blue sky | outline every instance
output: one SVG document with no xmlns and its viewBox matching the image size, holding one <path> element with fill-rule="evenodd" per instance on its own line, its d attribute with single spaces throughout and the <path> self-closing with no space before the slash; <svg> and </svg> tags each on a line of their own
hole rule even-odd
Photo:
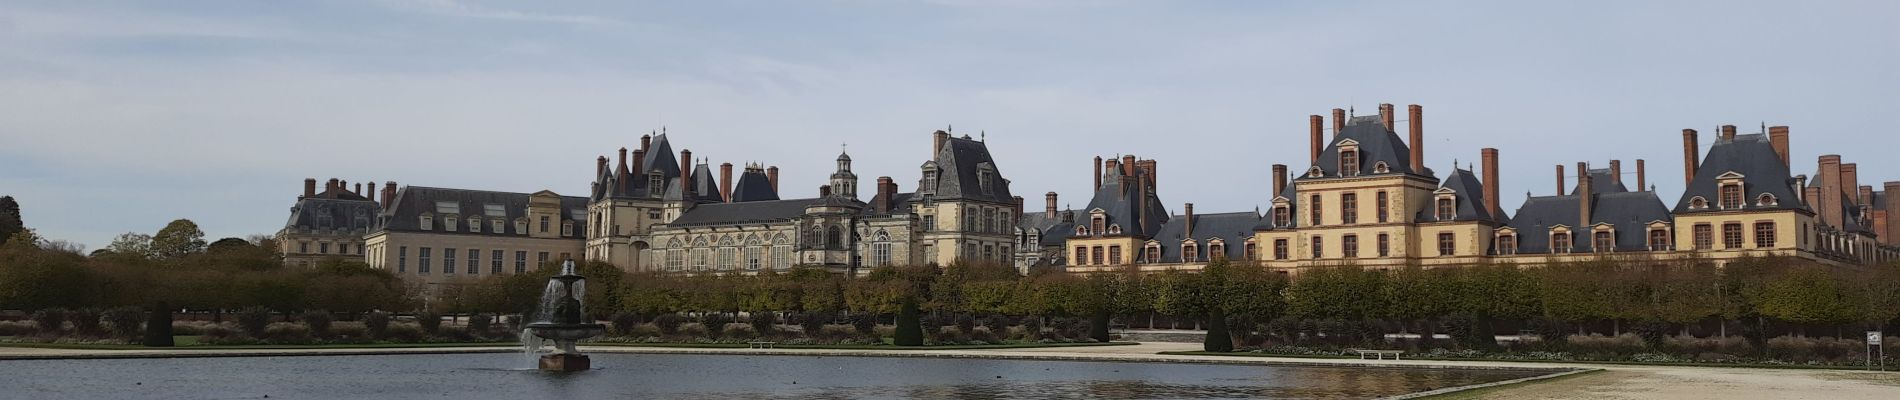
<svg viewBox="0 0 1900 400">
<path fill-rule="evenodd" d="M 932 131 L 954 123 L 958 134 L 986 132 L 1003 172 L 1034 211 L 1047 190 L 1080 207 L 1087 202 L 1090 157 L 1131 153 L 1160 162 L 1160 193 L 1172 210 L 1193 201 L 1202 212 L 1243 211 L 1268 202 L 1269 164 L 1306 165 L 1306 116 L 1345 106 L 1370 115 L 1381 102 L 1425 105 L 1427 164 L 1438 170 L 1476 161 L 1482 146 L 1501 149 L 1503 206 L 1514 210 L 1525 192 L 1552 192 L 1552 165 L 1624 159 L 1626 173 L 1640 157 L 1666 202 L 1682 193 L 1680 130 L 1734 124 L 1754 133 L 1762 123 L 1791 126 L 1796 172 L 1811 173 L 1816 155 L 1834 153 L 1860 164 L 1862 183 L 1900 179 L 1892 117 L 1900 98 L 1900 2 L 1334 2 L 940 1 L 692 2 L 386 1 L 0 2 L 0 191 L 22 202 L 27 224 L 47 236 L 99 247 L 121 232 L 153 232 L 173 218 L 193 218 L 213 237 L 271 233 L 281 227 L 305 177 L 530 192 L 543 188 L 579 196 L 588 186 L 594 158 L 637 143 L 638 135 L 665 125 L 676 143 L 718 163 L 758 161 L 782 167 L 786 196 L 814 196 L 842 142 L 849 143 L 860 177 L 894 176 L 903 190 L 912 190 Z"/>
</svg>

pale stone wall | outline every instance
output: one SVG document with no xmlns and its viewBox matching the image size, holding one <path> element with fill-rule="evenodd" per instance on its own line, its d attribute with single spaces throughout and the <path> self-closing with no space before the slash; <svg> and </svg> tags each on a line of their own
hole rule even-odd
<svg viewBox="0 0 1900 400">
<path fill-rule="evenodd" d="M 477 278 L 493 274 L 493 250 L 503 250 L 502 275 L 516 274 L 518 252 L 526 252 L 525 271 L 532 271 L 544 262 L 557 262 L 564 259 L 580 259 L 585 249 L 585 241 L 578 239 L 429 232 L 384 232 L 372 233 L 367 239 L 367 256 L 372 267 L 387 270 L 406 280 L 432 289 L 458 278 Z M 468 271 L 468 253 L 470 249 L 477 250 L 477 271 Z M 425 247 L 431 251 L 427 273 L 422 269 L 421 251 Z M 456 264 L 452 273 L 445 273 L 445 262 L 452 258 Z M 448 257 L 444 254 L 449 249 L 455 249 L 454 257 Z"/>
</svg>

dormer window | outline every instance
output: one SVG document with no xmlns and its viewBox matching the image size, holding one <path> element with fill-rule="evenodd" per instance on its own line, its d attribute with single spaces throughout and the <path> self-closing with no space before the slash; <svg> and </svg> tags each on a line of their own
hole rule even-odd
<svg viewBox="0 0 1900 400">
<path fill-rule="evenodd" d="M 1615 248 L 1614 231 L 1607 229 L 1599 229 L 1593 233 L 1593 251 L 1600 253 L 1613 252 Z"/>
<path fill-rule="evenodd" d="M 1659 227 L 1650 229 L 1648 234 L 1649 250 L 1654 251 L 1666 251 L 1672 248 L 1669 238 L 1668 230 Z"/>
<path fill-rule="evenodd" d="M 1198 262 L 1197 245 L 1191 240 L 1183 242 L 1181 246 L 1182 248 L 1182 257 L 1181 261 L 1185 263 Z"/>
<path fill-rule="evenodd" d="M 482 220 L 478 215 L 477 217 L 471 217 L 468 221 L 467 227 L 468 231 L 473 233 L 477 233 L 481 232 L 482 226 Z"/>
<path fill-rule="evenodd" d="M 1096 213 L 1091 218 L 1091 223 L 1090 230 L 1097 232 L 1105 232 L 1105 216 L 1100 213 Z"/>
<path fill-rule="evenodd" d="M 1728 184 L 1723 184 L 1720 189 L 1719 204 L 1722 209 L 1738 209 L 1742 207 L 1742 186 L 1738 183 L 1730 183 Z"/>
<path fill-rule="evenodd" d="M 1079 226 L 1075 228 L 1075 236 L 1086 236 L 1090 235 L 1090 229 L 1086 226 Z"/>
<path fill-rule="evenodd" d="M 1436 214 L 1438 219 L 1442 221 L 1448 221 L 1455 218 L 1455 204 L 1454 199 L 1450 196 L 1442 196 L 1436 200 Z"/>
<path fill-rule="evenodd" d="M 1765 193 L 1759 195 L 1755 206 L 1775 206 L 1779 204 L 1776 197 L 1771 194 Z"/>
<path fill-rule="evenodd" d="M 515 233 L 520 234 L 526 235 L 528 231 L 528 222 L 526 218 L 520 218 L 515 221 Z"/>
<path fill-rule="evenodd" d="M 1385 174 L 1391 172 L 1388 166 L 1385 162 L 1381 161 L 1376 163 L 1374 167 L 1374 174 Z"/>
<path fill-rule="evenodd" d="M 574 223 L 572 220 L 562 221 L 561 232 L 561 236 L 573 236 L 573 231 Z"/>
<path fill-rule="evenodd" d="M 1151 242 L 1147 244 L 1144 257 L 1147 263 L 1151 264 L 1160 262 L 1160 258 L 1162 251 L 1160 244 L 1155 242 Z"/>
<path fill-rule="evenodd" d="M 1495 249 L 1497 254 L 1502 255 L 1513 255 L 1517 254 L 1517 237 L 1514 231 L 1500 231 L 1495 238 Z"/>
<path fill-rule="evenodd" d="M 443 230 L 452 232 L 457 230 L 458 224 L 458 217 L 451 215 L 449 216 L 445 216 L 444 219 Z"/>
<path fill-rule="evenodd" d="M 419 226 L 421 230 L 434 230 L 433 214 L 428 213 L 424 213 L 419 216 Z"/>
<path fill-rule="evenodd" d="M 1286 227 L 1291 225 L 1290 212 L 1289 207 L 1285 205 L 1278 205 L 1273 210 L 1273 220 L 1276 227 Z"/>
<path fill-rule="evenodd" d="M 1107 233 L 1111 235 L 1117 235 L 1122 233 L 1122 228 L 1117 224 L 1111 224 L 1107 229 Z"/>
<path fill-rule="evenodd" d="M 1573 241 L 1569 232 L 1566 230 L 1564 231 L 1555 231 L 1551 233 L 1550 238 L 1551 241 L 1550 246 L 1551 252 L 1555 254 L 1566 254 L 1571 252 L 1573 245 Z"/>
<path fill-rule="evenodd" d="M 505 233 L 505 221 L 499 218 L 497 218 L 492 221 L 492 233 Z"/>
<path fill-rule="evenodd" d="M 1223 258 L 1225 254 L 1225 247 L 1224 242 L 1217 240 L 1210 242 L 1208 253 L 1208 257 L 1210 260 L 1214 259 Z"/>
<path fill-rule="evenodd" d="M 1359 153 L 1356 149 L 1341 149 L 1339 160 L 1340 176 L 1357 176 L 1360 171 Z"/>
<path fill-rule="evenodd" d="M 1317 166 L 1313 166 L 1306 175 L 1310 178 L 1317 178 L 1323 176 L 1323 171 Z"/>
<path fill-rule="evenodd" d="M 1694 197 L 1690 200 L 1690 209 L 1707 209 L 1708 205 L 1706 199 L 1702 197 L 1698 196 Z"/>
</svg>

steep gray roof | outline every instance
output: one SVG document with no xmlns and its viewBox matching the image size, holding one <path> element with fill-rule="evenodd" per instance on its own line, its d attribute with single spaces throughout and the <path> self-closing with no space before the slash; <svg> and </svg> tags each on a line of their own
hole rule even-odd
<svg viewBox="0 0 1900 400">
<path fill-rule="evenodd" d="M 660 134 L 652 137 L 649 151 L 645 153 L 644 157 L 631 159 L 630 163 L 640 166 L 640 175 L 620 174 L 619 166 L 615 165 L 596 178 L 594 190 L 590 197 L 597 200 L 607 198 L 656 198 L 665 192 L 668 187 L 676 186 L 679 170 L 677 159 L 672 153 L 671 147 L 665 134 Z M 651 182 L 650 174 L 657 172 L 662 176 L 660 187 L 649 187 Z"/>
<path fill-rule="evenodd" d="M 748 167 L 737 180 L 732 193 L 734 202 L 745 202 L 779 200 L 779 196 L 771 186 L 769 177 L 762 171 Z"/>
<path fill-rule="evenodd" d="M 1136 176 L 1124 178 L 1117 172 L 1110 171 L 1110 177 L 1104 177 L 1101 188 L 1097 190 L 1087 207 L 1076 218 L 1077 223 L 1090 223 L 1094 210 L 1103 210 L 1105 215 L 1104 227 L 1119 225 L 1121 229 L 1121 235 L 1142 238 L 1152 237 L 1160 226 L 1169 220 L 1169 214 L 1154 191 L 1150 190 L 1138 190 L 1147 177 L 1145 170 L 1134 168 Z M 1106 236 L 1108 232 L 1092 232 L 1092 236 Z M 1065 235 L 1072 236 L 1076 233 L 1071 230 Z"/>
<path fill-rule="evenodd" d="M 528 232 L 517 232 L 513 222 L 518 218 L 525 218 L 531 195 L 527 193 L 407 186 L 398 191 L 393 209 L 385 210 L 378 229 L 394 231 L 429 231 L 445 233 L 498 236 L 522 236 Z M 560 196 L 561 201 L 559 215 L 561 219 L 577 221 L 576 227 L 567 238 L 582 238 L 585 232 L 578 227 L 586 221 L 585 211 L 589 201 L 586 197 Z M 420 227 L 420 216 L 424 213 L 441 214 L 436 213 L 438 202 L 455 202 L 456 214 L 464 218 L 454 232 L 441 231 L 447 220 L 439 217 L 434 218 L 431 227 Z M 503 232 L 493 231 L 486 205 L 501 205 L 505 220 Z M 467 218 L 480 216 L 484 222 L 480 232 L 468 232 L 466 228 Z M 535 221 L 530 221 L 530 229 L 534 229 Z"/>
<path fill-rule="evenodd" d="M 740 224 L 785 221 L 794 219 L 804 214 L 807 207 L 823 200 L 815 198 L 782 200 L 768 200 L 734 203 L 709 203 L 695 206 L 667 225 L 673 227 Z"/>
<path fill-rule="evenodd" d="M 1025 212 L 1018 222 L 1018 228 L 1035 231 L 1040 233 L 1038 245 L 1045 247 L 1062 245 L 1067 238 L 1073 234 L 1075 221 L 1087 219 L 1086 213 L 1079 210 L 1062 210 L 1052 216 L 1045 212 Z"/>
<path fill-rule="evenodd" d="M 1792 174 L 1772 148 L 1766 135 L 1762 134 L 1735 135 L 1733 140 L 1718 139 L 1697 168 L 1697 173 L 1673 209 L 1675 213 L 1688 213 L 1722 211 L 1712 205 L 1719 203 L 1719 176 L 1732 172 L 1742 175 L 1743 191 L 1743 210 L 1794 209 L 1804 208 L 1793 184 Z M 1694 197 L 1703 197 L 1712 207 L 1693 211 L 1690 205 Z M 1757 206 L 1756 201 L 1762 193 L 1775 196 L 1778 204 Z"/>
<path fill-rule="evenodd" d="M 719 186 L 708 164 L 702 162 L 693 168 L 691 179 L 694 191 L 692 201 L 702 204 L 709 203 L 721 203 L 725 201 L 720 194 Z M 683 196 L 678 184 L 669 184 L 663 199 L 671 201 L 680 200 Z"/>
<path fill-rule="evenodd" d="M 1335 134 L 1322 152 L 1315 165 L 1322 171 L 1323 176 L 1319 178 L 1308 177 L 1307 170 L 1294 171 L 1297 180 L 1332 178 L 1341 177 L 1339 158 L 1340 144 L 1348 139 L 1358 143 L 1359 161 L 1359 170 L 1357 176 L 1375 176 L 1375 166 L 1382 162 L 1386 164 L 1390 174 L 1411 173 L 1422 176 L 1433 176 L 1429 168 L 1424 171 L 1410 171 L 1410 149 L 1396 133 L 1384 126 L 1376 115 L 1351 117 L 1344 130 Z"/>
<path fill-rule="evenodd" d="M 940 171 L 935 182 L 921 181 L 917 193 L 934 193 L 934 198 L 940 200 L 972 200 L 1013 204 L 1013 198 L 1009 190 L 1008 180 L 1003 178 L 1000 169 L 995 163 L 985 143 L 965 137 L 948 137 L 932 161 Z M 986 166 L 994 174 L 988 178 L 988 186 L 984 186 L 981 172 Z"/>
<path fill-rule="evenodd" d="M 356 195 L 355 199 L 329 198 L 320 195 L 302 198 L 292 207 L 290 216 L 285 225 L 285 229 L 313 230 L 332 230 L 368 232 L 374 228 L 374 224 L 381 212 L 380 204 Z"/>
<path fill-rule="evenodd" d="M 1451 190 L 1456 193 L 1453 197 L 1455 214 L 1453 218 L 1448 220 L 1441 220 L 1437 214 L 1436 199 L 1417 216 L 1417 220 L 1423 222 L 1454 221 L 1498 221 L 1502 218 L 1490 215 L 1489 210 L 1485 208 L 1484 187 L 1476 175 L 1469 170 L 1454 168 L 1450 176 L 1446 178 L 1439 188 Z"/>
<path fill-rule="evenodd" d="M 1622 183 L 1618 177 L 1612 174 L 1610 169 L 1589 169 L 1587 172 L 1591 178 L 1591 190 L 1593 194 L 1614 193 L 1620 193 L 1630 191 Z M 1572 189 L 1571 195 L 1577 195 L 1581 188 L 1580 186 Z"/>
<path fill-rule="evenodd" d="M 1647 225 L 1655 221 L 1674 221 L 1668 209 L 1652 191 L 1596 194 L 1592 206 L 1592 217 L 1589 226 L 1580 227 L 1580 197 L 1575 195 L 1533 197 L 1525 201 L 1507 225 L 1517 230 L 1519 254 L 1537 254 L 1550 252 L 1549 235 L 1551 227 L 1561 225 L 1570 227 L 1572 232 L 1572 253 L 1584 253 L 1593 251 L 1589 233 L 1596 224 L 1609 223 L 1615 227 L 1617 251 L 1648 251 Z"/>
<path fill-rule="evenodd" d="M 1252 212 L 1236 212 L 1234 213 L 1198 214 L 1193 217 L 1194 225 L 1193 237 L 1196 243 L 1197 253 L 1202 255 L 1201 262 L 1208 259 L 1208 245 L 1216 238 L 1222 240 L 1226 257 L 1231 260 L 1245 260 L 1245 241 L 1252 237 L 1255 227 L 1261 224 L 1261 216 Z M 1166 224 L 1161 226 L 1157 235 L 1152 238 L 1159 242 L 1162 253 L 1160 258 L 1162 263 L 1176 263 L 1182 261 L 1182 243 L 1187 239 L 1186 230 L 1188 218 L 1182 215 L 1172 217 Z M 1143 247 L 1137 250 L 1137 260 L 1145 260 L 1145 243 L 1141 243 Z"/>
</svg>

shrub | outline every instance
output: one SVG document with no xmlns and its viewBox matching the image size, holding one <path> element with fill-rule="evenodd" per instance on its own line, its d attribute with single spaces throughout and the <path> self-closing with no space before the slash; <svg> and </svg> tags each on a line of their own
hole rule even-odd
<svg viewBox="0 0 1900 400">
<path fill-rule="evenodd" d="M 871 336 L 876 335 L 877 319 L 875 315 L 871 314 L 857 314 L 852 317 L 850 322 L 853 328 L 861 335 Z"/>
<path fill-rule="evenodd" d="M 332 316 L 327 311 L 310 311 L 302 314 L 300 318 L 307 327 L 311 334 L 315 336 L 329 336 L 333 322 Z"/>
<path fill-rule="evenodd" d="M 34 323 L 25 321 L 0 321 L 0 336 L 26 336 L 37 332 L 37 327 Z"/>
<path fill-rule="evenodd" d="M 1668 338 L 1669 324 L 1663 321 L 1651 320 L 1644 320 L 1631 325 L 1630 332 L 1637 335 L 1648 346 L 1652 348 L 1660 348 L 1664 343 L 1664 339 Z"/>
<path fill-rule="evenodd" d="M 64 330 L 64 326 L 67 318 L 67 313 L 66 309 L 52 308 L 37 311 L 30 317 L 36 324 L 40 333 L 48 335 L 55 335 Z"/>
<path fill-rule="evenodd" d="M 994 334 L 999 334 L 1006 333 L 1009 324 L 1006 318 L 999 314 L 991 314 L 980 321 L 981 325 Z"/>
<path fill-rule="evenodd" d="M 733 319 L 728 315 L 721 313 L 710 313 L 704 315 L 700 318 L 700 322 L 711 330 L 716 327 L 722 329 L 724 325 L 733 322 Z"/>
<path fill-rule="evenodd" d="M 997 334 L 985 327 L 975 330 L 969 335 L 969 340 L 975 342 L 980 342 L 986 344 L 999 344 L 1004 343 Z"/>
<path fill-rule="evenodd" d="M 477 313 L 469 316 L 466 333 L 475 338 L 487 338 L 493 333 L 494 317 L 488 314 L 481 313 Z"/>
<path fill-rule="evenodd" d="M 312 342 L 311 329 L 303 324 L 285 322 L 269 323 L 264 332 L 263 338 L 266 342 L 274 344 L 308 344 Z"/>
<path fill-rule="evenodd" d="M 391 342 L 402 343 L 417 343 L 422 341 L 426 335 L 422 328 L 418 324 L 399 323 L 394 324 L 389 324 L 385 329 L 383 338 Z"/>
<path fill-rule="evenodd" d="M 502 325 L 512 332 L 522 331 L 524 327 L 522 321 L 523 317 L 519 315 L 507 315 L 500 318 Z"/>
<path fill-rule="evenodd" d="M 1530 320 L 1529 328 L 1534 332 L 1546 348 L 1557 348 L 1562 346 L 1569 335 L 1571 328 L 1568 323 L 1559 319 L 1547 317 L 1541 317 Z"/>
<path fill-rule="evenodd" d="M 431 335 L 437 334 L 440 330 L 442 321 L 440 315 L 430 311 L 422 311 L 415 314 L 415 320 L 422 332 Z"/>
<path fill-rule="evenodd" d="M 681 321 L 677 314 L 668 313 L 657 316 L 653 321 L 653 324 L 662 335 L 672 335 L 678 333 L 681 327 Z"/>
<path fill-rule="evenodd" d="M 851 339 L 855 336 L 862 336 L 856 331 L 855 327 L 838 325 L 826 325 L 817 331 L 808 333 L 807 336 L 816 339 L 820 338 L 831 341 L 839 341 Z"/>
<path fill-rule="evenodd" d="M 1024 333 L 1024 339 L 1029 340 L 1039 340 L 1043 338 L 1043 325 L 1041 319 L 1033 316 L 1024 319 L 1022 325 Z"/>
<path fill-rule="evenodd" d="M 973 333 L 977 325 L 976 321 L 972 316 L 965 314 L 956 316 L 955 325 L 957 331 L 965 335 Z"/>
<path fill-rule="evenodd" d="M 777 318 L 776 314 L 771 312 L 757 312 L 751 314 L 748 319 L 749 324 L 756 335 L 760 336 L 764 336 L 773 332 Z"/>
<path fill-rule="evenodd" d="M 1483 321 L 1469 316 L 1454 316 L 1445 320 L 1447 331 L 1454 341 L 1465 348 L 1483 350 L 1492 349 L 1497 347 L 1496 339 Z"/>
<path fill-rule="evenodd" d="M 628 331 L 627 336 L 638 337 L 653 337 L 661 335 L 655 325 L 648 323 L 633 325 Z"/>
<path fill-rule="evenodd" d="M 242 331 L 223 324 L 213 324 L 204 327 L 200 336 L 200 341 L 207 344 L 249 344 L 255 342 L 252 338 L 246 335 Z"/>
<path fill-rule="evenodd" d="M 686 336 L 698 337 L 707 335 L 708 329 L 706 325 L 699 323 L 688 323 L 680 325 L 677 332 Z"/>
<path fill-rule="evenodd" d="M 206 329 L 217 324 L 206 321 L 176 321 L 171 324 L 172 328 L 173 334 L 185 336 L 197 336 L 205 334 Z"/>
<path fill-rule="evenodd" d="M 955 330 L 950 330 L 938 329 L 931 332 L 929 344 L 936 345 L 955 345 L 964 343 L 962 334 Z"/>
<path fill-rule="evenodd" d="M 761 336 L 758 332 L 754 330 L 754 326 L 750 326 L 747 324 L 734 324 L 727 324 L 722 330 L 722 336 L 733 339 L 749 339 Z"/>
<path fill-rule="evenodd" d="M 800 321 L 800 327 L 807 337 L 817 337 L 820 332 L 831 319 L 831 314 L 813 312 L 804 314 Z"/>
<path fill-rule="evenodd" d="M 333 325 L 330 330 L 330 334 L 337 339 L 349 342 L 359 342 L 371 338 L 368 328 L 363 323 L 357 322 L 340 322 Z"/>
<path fill-rule="evenodd" d="M 1578 356 L 1593 359 L 1616 359 L 1626 356 L 1645 352 L 1647 349 L 1641 338 L 1634 334 L 1626 333 L 1612 338 L 1594 334 L 1588 335 L 1570 335 L 1565 339 L 1571 352 Z"/>
<path fill-rule="evenodd" d="M 69 311 L 67 315 L 67 319 L 72 325 L 75 333 L 85 336 L 97 336 L 103 334 L 105 330 L 102 326 L 101 322 L 102 318 L 102 312 L 94 308 L 83 308 Z"/>
<path fill-rule="evenodd" d="M 610 319 L 613 331 L 616 335 L 626 336 L 631 334 L 634 327 L 640 323 L 640 317 L 636 314 L 625 312 L 620 312 L 612 315 Z"/>
<path fill-rule="evenodd" d="M 382 338 L 387 336 L 390 323 L 390 316 L 386 312 L 379 311 L 368 313 L 362 320 L 369 334 L 375 338 Z"/>
<path fill-rule="evenodd" d="M 142 326 L 147 317 L 141 309 L 134 307 L 121 307 L 105 311 L 104 318 L 109 324 L 113 333 L 117 336 L 124 338 L 136 338 L 140 335 Z"/>
<path fill-rule="evenodd" d="M 272 318 L 272 313 L 268 308 L 254 306 L 241 309 L 236 317 L 240 326 L 246 334 L 254 338 L 264 338 L 265 330 L 270 323 Z"/>
</svg>

